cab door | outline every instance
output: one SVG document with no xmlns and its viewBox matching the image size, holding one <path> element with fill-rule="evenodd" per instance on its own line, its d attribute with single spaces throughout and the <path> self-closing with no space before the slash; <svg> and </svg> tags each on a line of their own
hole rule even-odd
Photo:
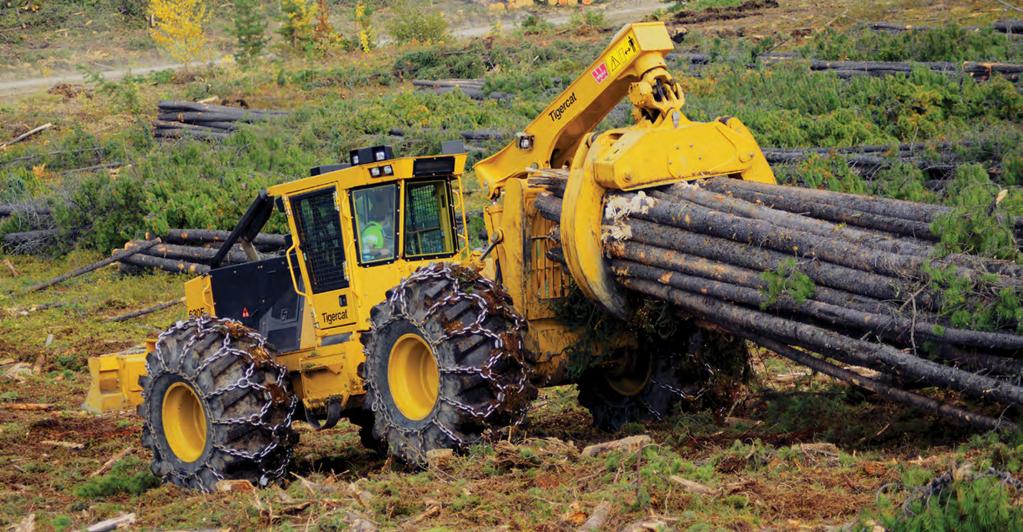
<svg viewBox="0 0 1023 532">
<path fill-rule="evenodd" d="M 290 216 L 303 282 L 297 289 L 309 298 L 315 317 L 315 321 L 321 329 L 339 327 L 354 324 L 356 316 L 350 309 L 351 291 L 348 264 L 345 252 L 345 241 L 335 185 L 292 195 L 287 198 Z"/>
</svg>

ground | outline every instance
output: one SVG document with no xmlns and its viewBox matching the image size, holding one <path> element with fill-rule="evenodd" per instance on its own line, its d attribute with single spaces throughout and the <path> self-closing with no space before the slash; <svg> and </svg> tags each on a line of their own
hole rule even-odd
<svg viewBox="0 0 1023 532">
<path fill-rule="evenodd" d="M 564 76 L 578 73 L 614 32 L 570 24 L 526 36 L 511 28 L 472 42 L 425 49 L 434 57 L 470 56 L 501 47 L 525 50 L 523 59 L 504 49 L 504 65 L 407 73 L 398 64 L 419 46 L 387 47 L 368 53 L 285 57 L 244 72 L 229 63 L 209 70 L 158 73 L 117 84 L 96 82 L 0 102 L 0 139 L 5 140 L 46 121 L 56 127 L 0 156 L 0 201 L 53 200 L 80 193 L 78 179 L 105 180 L 102 188 L 74 198 L 82 203 L 88 238 L 67 255 L 0 255 L 0 524 L 16 524 L 32 515 L 40 528 L 77 528 L 131 511 L 143 528 L 351 528 L 363 518 L 385 529 L 564 529 L 578 526 L 604 503 L 610 503 L 607 529 L 644 521 L 672 528 L 809 529 L 868 523 L 883 511 L 886 496 L 898 504 L 937 474 L 969 461 L 1019 471 L 1019 450 L 1011 440 L 969 431 L 856 391 L 763 352 L 756 352 L 756 378 L 722 411 L 687 412 L 648 426 L 628 425 L 617 435 L 595 431 L 572 386 L 542 390 L 525 429 L 419 471 L 406 471 L 360 447 L 356 429 L 344 423 L 332 431 L 315 432 L 302 424 L 293 471 L 285 486 L 252 492 L 197 494 L 154 484 L 140 440 L 140 420 L 129 412 L 94 416 L 78 409 L 88 387 L 87 357 L 129 348 L 185 316 L 178 306 L 124 323 L 105 319 L 181 296 L 182 277 L 166 274 L 121 275 L 113 266 L 27 296 L 26 287 L 91 262 L 145 229 L 178 225 L 229 228 L 256 188 L 380 139 L 392 126 L 420 132 L 428 141 L 400 146 L 404 153 L 429 151 L 440 141 L 435 131 L 480 128 L 518 129 L 543 108 Z M 996 86 L 918 77 L 902 86 L 846 82 L 784 70 L 750 73 L 741 65 L 680 78 L 688 94 L 687 110 L 706 120 L 722 114 L 741 116 L 765 146 L 829 146 L 974 138 L 984 131 L 1019 134 L 1020 103 L 992 105 L 980 96 L 961 106 L 954 97 Z M 936 26 L 952 21 L 979 26 L 1014 14 L 1000 3 L 975 0 L 935 3 L 901 0 L 879 2 L 782 0 L 779 7 L 751 11 L 744 18 L 669 25 L 689 34 L 681 46 L 756 46 L 770 40 L 770 48 L 795 49 L 826 29 L 842 31 L 876 20 Z M 28 44 L 0 39 L 0 80 L 43 76 L 78 65 L 113 68 L 158 62 L 143 30 L 73 18 L 77 28 L 105 25 L 65 40 L 53 38 L 62 28 L 25 29 Z M 245 131 L 221 149 L 195 143 L 153 145 L 145 128 L 158 98 L 209 98 L 244 98 L 252 106 L 299 110 L 292 122 Z M 485 76 L 494 90 L 516 91 L 514 102 L 473 102 L 459 95 L 422 95 L 411 92 L 411 77 Z M 641 434 L 652 437 L 643 448 L 584 458 L 584 446 Z M 101 227 L 91 222 L 138 205 L 107 202 L 110 190 L 155 211 Z M 469 208 L 481 207 L 486 198 L 469 178 Z M 220 25 L 213 36 L 218 55 L 228 43 Z M 473 11 L 470 26 L 490 28 L 486 15 Z M 112 171 L 78 172 L 81 168 L 115 161 Z M 847 103 L 852 86 L 873 96 Z M 619 13 L 628 2 L 609 2 L 600 8 Z M 698 482 L 710 493 L 695 493 L 684 481 Z M 45 405 L 43 410 L 14 409 L 25 402 Z M 540 12 L 556 22 L 565 12 Z M 740 2 L 707 0 L 702 7 Z M 792 91 L 785 80 L 807 83 Z M 826 95 L 815 101 L 806 86 Z M 77 154 L 95 148 L 96 159 Z M 144 194 L 129 188 L 145 182 Z"/>
<path fill-rule="evenodd" d="M 4 298 L 0 328 L 1 365 L 11 376 L 0 377 L 0 522 L 13 524 L 34 513 L 37 524 L 49 527 L 81 526 L 133 511 L 141 527 L 247 529 L 257 526 L 345 528 L 360 516 L 382 527 L 458 529 L 505 526 L 515 529 L 559 529 L 578 525 L 602 502 L 612 502 L 608 526 L 617 527 L 644 520 L 681 528 L 703 524 L 741 529 L 836 526 L 852 522 L 873 506 L 880 489 L 919 484 L 974 453 L 970 432 L 860 394 L 761 352 L 756 357 L 757 378 L 727 411 L 684 413 L 650 426 L 628 425 L 617 435 L 592 429 L 588 413 L 578 405 L 572 385 L 544 390 L 530 413 L 530 425 L 507 439 L 488 443 L 420 472 L 405 471 L 360 446 L 356 429 L 344 423 L 334 430 L 318 433 L 299 422 L 300 441 L 288 485 L 253 492 L 198 494 L 131 480 L 147 471 L 148 454 L 139 447 L 140 420 L 130 412 L 94 415 L 79 410 L 89 379 L 81 364 L 89 356 L 127 348 L 185 314 L 177 307 L 126 323 L 106 323 L 105 318 L 179 297 L 179 277 L 161 274 L 122 276 L 114 269 L 102 270 L 33 295 L 19 296 L 29 285 L 98 258 L 94 254 L 80 253 L 51 262 L 19 256 L 7 257 L 18 276 L 6 267 L 0 273 L 0 293 L 19 295 Z M 583 446 L 637 434 L 649 434 L 653 441 L 639 453 L 632 451 L 591 458 L 579 456 Z M 714 491 L 710 496 L 688 493 L 672 476 L 699 482 Z M 91 477 L 105 462 L 127 448 L 119 471 Z M 53 408 L 45 411 L 9 410 L 10 404 L 43 403 Z M 29 362 L 17 373 L 10 359 Z"/>
</svg>

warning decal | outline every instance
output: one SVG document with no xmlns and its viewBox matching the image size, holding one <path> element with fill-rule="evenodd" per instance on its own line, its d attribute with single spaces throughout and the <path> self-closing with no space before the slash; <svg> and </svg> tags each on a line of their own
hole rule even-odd
<svg viewBox="0 0 1023 532">
<path fill-rule="evenodd" d="M 593 70 L 592 74 L 597 83 L 601 83 L 611 75 L 620 70 L 638 53 L 638 45 L 636 41 L 635 35 L 630 33 L 621 43 L 614 47 L 606 57 L 604 61 Z"/>
</svg>

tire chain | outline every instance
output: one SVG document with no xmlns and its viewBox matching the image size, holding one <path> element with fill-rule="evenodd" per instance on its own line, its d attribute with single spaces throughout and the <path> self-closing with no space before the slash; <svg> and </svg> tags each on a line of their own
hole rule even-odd
<svg viewBox="0 0 1023 532">
<path fill-rule="evenodd" d="M 268 458 L 278 447 L 278 441 L 291 439 L 293 418 L 297 405 L 297 397 L 287 389 L 288 377 L 287 369 L 271 360 L 264 337 L 235 320 L 213 318 L 207 315 L 180 321 L 159 335 L 153 355 L 164 370 L 171 371 L 161 352 L 161 347 L 168 336 L 194 326 L 196 331 L 182 348 L 182 353 L 190 350 L 200 338 L 209 333 L 222 333 L 224 338 L 220 348 L 211 356 L 204 360 L 191 375 L 185 376 L 191 386 L 198 389 L 194 381 L 210 364 L 229 356 L 233 356 L 250 361 L 243 376 L 233 383 L 209 393 L 207 397 L 217 396 L 238 389 L 248 389 L 262 391 L 265 402 L 260 412 L 247 417 L 210 420 L 217 425 L 249 425 L 263 429 L 274 435 L 270 442 L 257 452 L 250 452 L 217 444 L 213 448 L 229 455 L 256 462 L 260 473 L 258 485 L 265 486 L 284 477 L 293 456 L 293 449 L 289 446 L 279 464 L 271 469 L 267 467 Z M 288 397 L 287 414 L 280 423 L 272 424 L 265 421 L 274 403 L 275 391 L 250 379 L 256 366 L 276 370 L 276 381 L 284 390 Z M 265 354 L 261 361 L 248 352 L 231 346 L 234 340 L 245 339 L 254 342 L 254 349 Z M 223 475 L 206 464 L 206 468 L 219 480 L 224 480 Z M 172 476 L 185 481 L 188 477 L 172 470 Z M 200 485 L 203 491 L 211 491 L 213 486 Z M 145 424 L 150 432 L 156 434 L 146 418 Z M 147 360 L 147 374 L 153 374 Z"/>
<path fill-rule="evenodd" d="M 460 336 L 481 335 L 493 341 L 494 348 L 486 364 L 479 368 L 464 366 L 438 367 L 440 373 L 476 374 L 496 390 L 495 399 L 482 410 L 444 396 L 443 401 L 469 414 L 475 419 L 483 423 L 500 408 L 507 399 L 528 393 L 530 389 L 528 365 L 523 355 L 525 349 L 521 339 L 527 323 L 506 300 L 505 292 L 498 284 L 465 268 L 444 263 L 435 263 L 418 270 L 400 282 L 390 295 L 388 301 L 391 306 L 400 310 L 376 327 L 382 327 L 401 319 L 407 320 L 426 336 L 430 334 L 424 324 L 431 316 L 444 307 L 468 300 L 475 304 L 479 312 L 472 323 L 459 329 L 448 331 L 436 338 L 424 337 L 436 353 L 436 345 Z M 442 280 L 450 281 L 452 290 L 429 307 L 421 320 L 415 319 L 408 310 L 406 291 L 412 283 Z M 394 422 L 379 394 L 375 394 L 371 407 L 375 415 L 382 416 L 390 426 L 402 432 L 406 437 L 414 436 L 420 441 L 420 448 L 425 445 L 423 429 L 407 429 Z M 516 345 L 508 346 L 505 338 L 482 325 L 494 313 L 511 320 L 512 326 L 505 335 L 514 338 Z M 502 377 L 510 377 L 494 371 L 496 365 L 510 357 L 521 369 L 513 382 L 502 382 Z M 498 297 L 502 301 L 489 301 L 477 293 L 466 292 L 462 287 L 466 273 L 473 276 L 472 284 L 478 284 Z M 512 411 L 509 426 L 519 426 L 525 421 L 529 400 L 520 400 L 518 406 Z M 470 444 L 438 420 L 434 419 L 430 422 L 460 448 Z"/>
</svg>

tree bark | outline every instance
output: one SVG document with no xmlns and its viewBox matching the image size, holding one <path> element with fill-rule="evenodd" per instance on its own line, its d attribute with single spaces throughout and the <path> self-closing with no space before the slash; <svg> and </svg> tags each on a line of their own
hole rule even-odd
<svg viewBox="0 0 1023 532">
<path fill-rule="evenodd" d="M 618 281 L 628 288 L 664 301 L 668 301 L 701 318 L 714 322 L 721 322 L 725 327 L 743 329 L 756 334 L 814 350 L 825 350 L 831 356 L 847 363 L 868 367 L 880 371 L 893 371 L 903 377 L 923 384 L 953 389 L 977 397 L 1015 404 L 1023 404 L 1023 388 L 992 378 L 974 374 L 909 355 L 889 346 L 855 339 L 815 326 L 781 318 L 654 282 L 636 279 L 626 278 Z"/>
<path fill-rule="evenodd" d="M 811 299 L 799 303 L 786 294 L 780 294 L 775 302 L 768 301 L 759 290 L 724 282 L 696 277 L 665 269 L 629 261 L 617 260 L 611 262 L 613 270 L 622 278 L 636 278 L 659 282 L 690 292 L 703 294 L 722 300 L 738 304 L 804 315 L 809 318 L 840 326 L 871 332 L 887 340 L 910 346 L 916 336 L 920 339 L 983 348 L 1016 351 L 1023 349 L 1023 337 L 1009 334 L 967 330 L 948 327 L 937 333 L 938 324 L 904 318 L 887 314 L 865 312 Z"/>
<path fill-rule="evenodd" d="M 206 265 L 169 259 L 162 258 L 139 254 L 122 258 L 120 262 L 136 266 L 155 268 L 176 273 L 187 273 L 203 275 L 209 273 L 210 267 Z"/>
<path fill-rule="evenodd" d="M 927 412 L 932 413 L 972 426 L 987 430 L 999 430 L 1008 428 L 1012 425 L 984 415 L 973 413 L 928 397 L 902 390 L 837 366 L 805 352 L 761 336 L 744 334 L 740 331 L 732 331 L 738 336 L 746 338 L 784 357 L 818 372 L 849 383 L 874 393 L 888 400 L 901 403 Z"/>
</svg>

